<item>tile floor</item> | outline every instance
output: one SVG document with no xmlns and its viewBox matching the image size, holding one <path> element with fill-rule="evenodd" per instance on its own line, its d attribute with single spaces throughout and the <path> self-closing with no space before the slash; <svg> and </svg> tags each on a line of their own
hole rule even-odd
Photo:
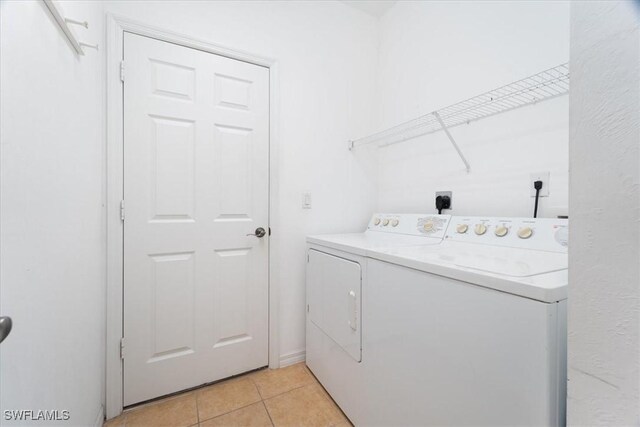
<svg viewBox="0 0 640 427">
<path fill-rule="evenodd" d="M 276 370 L 265 369 L 227 380 L 216 384 L 168 398 L 126 411 L 120 416 L 105 423 L 105 427 L 188 427 L 193 426 L 208 427 L 271 426 L 320 427 L 324 426 L 349 427 L 351 424 L 304 364 L 300 363 L 288 367 Z"/>
</svg>

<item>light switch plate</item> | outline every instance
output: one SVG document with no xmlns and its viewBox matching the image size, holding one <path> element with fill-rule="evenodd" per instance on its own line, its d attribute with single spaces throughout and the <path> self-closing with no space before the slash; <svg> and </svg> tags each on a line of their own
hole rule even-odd
<svg viewBox="0 0 640 427">
<path fill-rule="evenodd" d="M 540 172 L 538 173 L 533 173 L 530 175 L 530 179 L 529 183 L 530 187 L 530 196 L 535 198 L 536 192 L 534 185 L 534 181 L 542 181 L 543 185 L 539 193 L 540 197 L 549 197 L 550 179 L 550 172 Z"/>
<path fill-rule="evenodd" d="M 312 207 L 312 202 L 311 193 L 309 192 L 305 192 L 303 193 L 302 194 L 302 208 L 305 209 L 311 209 Z"/>
</svg>

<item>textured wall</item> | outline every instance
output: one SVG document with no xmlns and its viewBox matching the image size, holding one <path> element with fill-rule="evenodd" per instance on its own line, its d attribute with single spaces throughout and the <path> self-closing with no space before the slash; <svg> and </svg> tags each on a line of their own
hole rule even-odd
<svg viewBox="0 0 640 427">
<path fill-rule="evenodd" d="M 640 281 L 639 260 L 640 224 L 639 150 L 640 138 L 640 34 L 638 28 L 638 5 L 631 2 L 577 2 L 572 4 L 571 21 L 570 166 L 570 181 L 571 243 L 569 251 L 570 267 L 568 366 L 568 420 L 570 425 L 639 425 L 639 405 L 640 317 L 639 313 Z"/>
</svg>

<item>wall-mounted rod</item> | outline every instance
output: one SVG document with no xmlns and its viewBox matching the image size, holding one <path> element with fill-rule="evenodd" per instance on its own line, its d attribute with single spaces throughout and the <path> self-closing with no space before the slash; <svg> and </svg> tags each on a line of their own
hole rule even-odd
<svg viewBox="0 0 640 427">
<path fill-rule="evenodd" d="M 436 110 L 433 114 L 441 126 L 446 135 L 454 147 L 464 164 L 466 168 L 467 173 L 471 172 L 470 171 L 470 165 L 469 163 L 461 151 L 459 147 L 454 139 L 437 111 Z"/>
<path fill-rule="evenodd" d="M 56 22 L 70 43 L 72 47 L 78 55 L 84 55 L 83 47 L 98 49 L 98 45 L 93 45 L 82 42 L 80 42 L 69 25 L 78 25 L 88 29 L 89 25 L 87 21 L 81 21 L 69 18 L 65 18 L 59 4 L 58 6 L 54 0 L 42 0 L 50 12 Z"/>
</svg>

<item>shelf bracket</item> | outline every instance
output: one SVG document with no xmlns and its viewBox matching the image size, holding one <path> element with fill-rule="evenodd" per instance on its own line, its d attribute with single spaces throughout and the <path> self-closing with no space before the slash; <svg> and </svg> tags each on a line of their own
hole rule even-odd
<svg viewBox="0 0 640 427">
<path fill-rule="evenodd" d="M 465 165 L 467 173 L 471 172 L 470 171 L 470 166 L 467 160 L 461 151 L 459 147 L 454 139 L 437 111 L 435 111 L 432 113 L 441 126 L 443 130 L 457 152 L 461 159 Z"/>
<path fill-rule="evenodd" d="M 76 53 L 81 56 L 85 54 L 83 49 L 84 47 L 98 49 L 98 45 L 93 45 L 79 41 L 70 25 L 76 25 L 88 28 L 89 24 L 85 21 L 81 21 L 64 17 L 63 12 L 54 0 L 42 0 L 45 5 L 69 42 Z"/>
</svg>

